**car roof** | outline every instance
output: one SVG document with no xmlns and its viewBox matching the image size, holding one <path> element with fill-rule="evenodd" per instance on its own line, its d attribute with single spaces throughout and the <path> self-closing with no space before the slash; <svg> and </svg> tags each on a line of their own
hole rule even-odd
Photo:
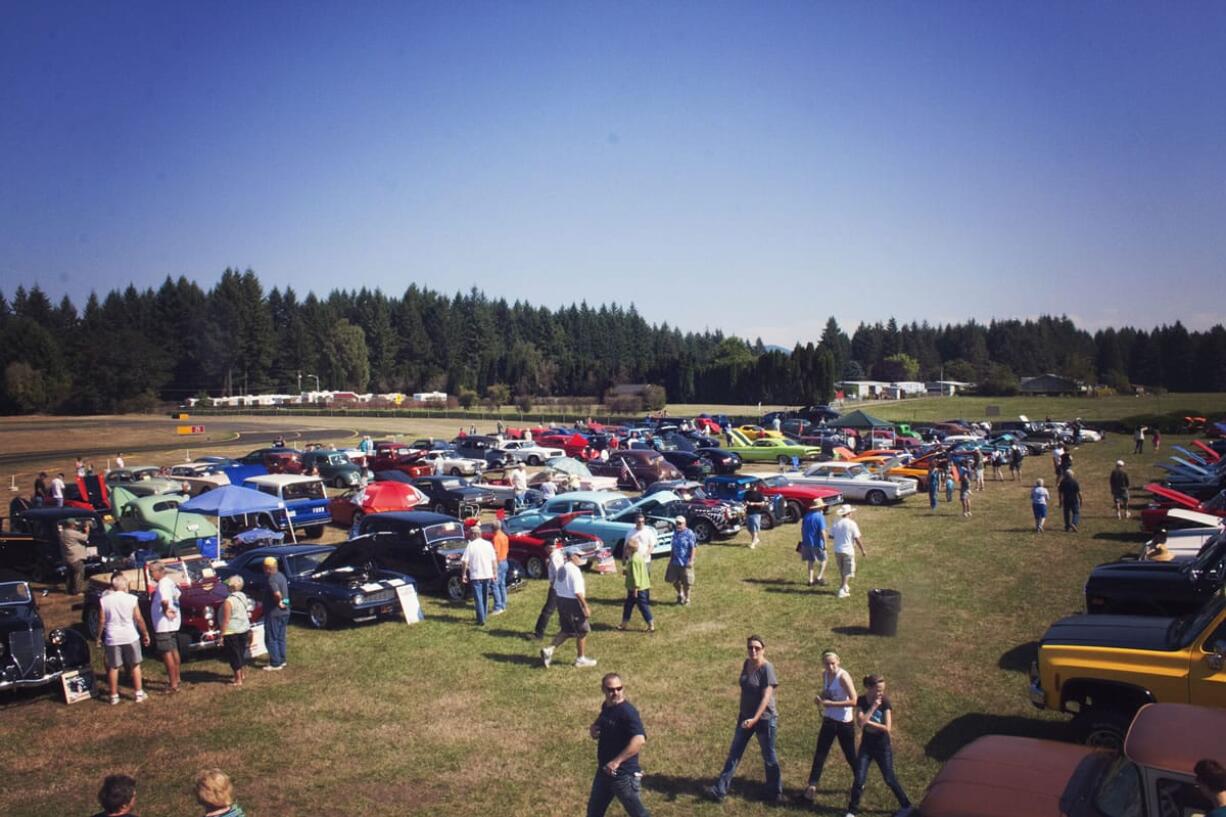
<svg viewBox="0 0 1226 817">
<path fill-rule="evenodd" d="M 330 551 L 336 549 L 331 545 L 310 544 L 312 545 L 300 544 L 298 545 L 281 545 L 255 548 L 245 552 L 250 558 L 273 556 L 288 556 L 325 551 Z"/>
<path fill-rule="evenodd" d="M 86 516 L 95 517 L 100 515 L 99 511 L 92 509 L 86 509 L 64 506 L 66 507 L 52 507 L 30 508 L 22 512 L 23 517 L 35 519 L 58 519 L 82 517 Z"/>
<path fill-rule="evenodd" d="M 576 500 L 593 501 L 599 504 L 603 504 L 603 502 L 612 498 L 629 498 L 619 492 L 607 491 L 573 491 L 557 495 L 550 503 L 567 499 Z"/>
<path fill-rule="evenodd" d="M 456 518 L 448 515 L 427 511 L 392 511 L 369 515 L 367 519 L 393 520 L 417 525 L 422 527 L 447 522 L 457 522 Z"/>
<path fill-rule="evenodd" d="M 275 474 L 248 477 L 245 482 L 275 486 L 283 486 L 289 484 L 296 484 L 309 481 L 320 481 L 320 477 L 315 477 L 303 475 Z"/>
<path fill-rule="evenodd" d="M 1137 714 L 1126 736 L 1124 748 L 1125 754 L 1139 765 L 1166 770 L 1186 775 L 1190 774 L 1196 762 L 1203 758 L 1217 756 L 1222 750 L 1222 737 L 1226 732 L 1226 711 L 1187 704 L 1160 703 L 1146 705 Z"/>
</svg>

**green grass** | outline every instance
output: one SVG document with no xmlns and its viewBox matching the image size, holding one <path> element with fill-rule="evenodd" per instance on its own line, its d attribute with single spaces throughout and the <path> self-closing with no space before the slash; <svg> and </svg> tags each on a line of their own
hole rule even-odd
<svg viewBox="0 0 1226 817">
<path fill-rule="evenodd" d="M 675 608 L 659 562 L 652 568 L 659 633 L 615 632 L 624 588 L 620 576 L 589 577 L 595 626 L 588 650 L 601 664 L 591 671 L 572 668 L 573 645 L 562 646 L 552 670 L 536 667 L 536 644 L 525 639 L 545 594 L 543 582 L 531 582 L 484 631 L 473 626 L 471 609 L 426 597 L 427 622 L 413 626 L 390 623 L 324 632 L 291 626 L 287 672 L 255 672 L 241 691 L 222 685 L 229 669 L 213 657 L 191 660 L 184 669 L 192 686 L 174 699 L 156 695 L 164 676 L 152 660 L 144 664 L 155 695 L 145 706 L 65 705 L 50 699 L 21 694 L 0 715 L 1 810 L 33 816 L 91 812 L 94 792 L 104 774 L 124 770 L 140 779 L 138 813 L 193 813 L 189 782 L 199 768 L 217 765 L 231 772 L 248 815 L 313 814 L 336 810 L 365 815 L 557 815 L 582 813 L 595 761 L 586 729 L 600 703 L 599 678 L 607 670 L 621 673 L 647 727 L 645 802 L 658 815 L 762 815 L 774 812 L 756 800 L 763 769 L 755 746 L 747 752 L 732 796 L 722 807 L 702 802 L 696 794 L 718 774 L 736 717 L 736 677 L 746 634 L 761 633 L 781 678 L 779 749 L 789 794 L 803 787 L 820 718 L 815 705 L 823 649 L 835 648 L 856 680 L 868 672 L 885 673 L 896 706 L 896 763 L 905 788 L 916 801 L 945 758 L 969 739 L 989 731 L 1061 737 L 1065 719 L 1033 710 L 1026 695 L 1025 648 L 1053 619 L 1079 608 L 1082 584 L 1090 567 L 1134 548 L 1141 539 L 1136 522 L 1115 520 L 1107 490 L 1107 472 L 1132 442 L 1116 435 L 1103 444 L 1082 446 L 1074 455 L 1086 498 L 1081 534 L 1033 536 L 1027 494 L 1031 479 L 1052 474 L 1047 458 L 1028 458 L 1024 483 L 992 483 L 974 498 L 973 519 L 959 517 L 956 500 L 930 515 L 925 496 L 892 508 L 858 510 L 868 550 L 848 601 L 805 587 L 794 524 L 769 533 L 765 548 L 749 552 L 745 535 L 699 550 L 693 606 Z M 903 592 L 902 630 L 896 639 L 867 636 L 866 590 L 887 586 Z M 828 762 L 819 801 L 829 814 L 842 813 L 851 775 L 835 751 Z M 893 810 L 889 794 L 874 771 L 865 798 L 867 812 Z M 1143 482 L 1154 458 L 1127 457 L 1135 483 Z M 942 401 L 931 417 L 973 413 L 964 402 Z M 1068 414 L 1055 406 L 1026 413 Z"/>
<path fill-rule="evenodd" d="M 1034 421 L 1046 418 L 1069 419 L 1080 417 L 1087 422 L 1118 421 L 1137 416 L 1155 415 L 1193 415 L 1217 418 L 1226 413 L 1226 395 L 1218 393 L 1181 393 L 1161 395 L 1092 397 L 1085 396 L 1069 397 L 988 397 L 966 396 L 919 398 L 897 401 L 869 401 L 855 406 L 883 419 L 897 421 L 937 421 L 955 418 L 1016 420 L 1022 413 Z M 996 418 L 987 416 L 987 406 L 998 406 L 999 412 Z"/>
</svg>

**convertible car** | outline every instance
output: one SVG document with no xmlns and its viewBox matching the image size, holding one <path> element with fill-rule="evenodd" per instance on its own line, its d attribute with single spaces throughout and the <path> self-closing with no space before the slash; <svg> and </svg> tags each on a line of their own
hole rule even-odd
<svg viewBox="0 0 1226 817">
<path fill-rule="evenodd" d="M 793 484 L 822 486 L 836 489 L 841 492 L 845 500 L 863 502 L 874 506 L 899 501 L 917 492 L 917 480 L 905 477 L 878 477 L 862 464 L 835 461 L 815 464 L 807 469 L 799 476 L 789 476 Z"/>
</svg>

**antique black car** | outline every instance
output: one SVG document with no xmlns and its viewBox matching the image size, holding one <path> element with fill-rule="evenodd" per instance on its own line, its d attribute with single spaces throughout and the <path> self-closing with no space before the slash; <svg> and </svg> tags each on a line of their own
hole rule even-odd
<svg viewBox="0 0 1226 817">
<path fill-rule="evenodd" d="M 67 575 L 60 544 L 60 532 L 65 522 L 71 519 L 83 524 L 87 521 L 92 523 L 88 544 L 98 552 L 86 560 L 85 575 L 108 572 L 115 567 L 124 566 L 135 544 L 124 539 L 108 535 L 102 512 L 69 507 L 43 507 L 28 509 L 10 521 L 10 531 L 0 533 L 0 579 L 28 579 L 49 583 L 63 581 Z"/>
<path fill-rule="evenodd" d="M 451 517 L 438 513 L 409 511 L 372 514 L 362 519 L 357 531 L 358 537 L 369 537 L 370 541 L 363 546 L 366 563 L 412 576 L 420 589 L 444 593 L 453 601 L 462 601 L 469 592 L 469 585 L 462 581 L 461 557 L 466 546 L 462 523 Z M 518 590 L 523 584 L 523 570 L 519 561 L 508 560 L 507 590 Z"/>
<path fill-rule="evenodd" d="M 676 497 L 657 506 L 646 506 L 641 509 L 646 513 L 667 516 L 683 515 L 699 543 L 707 543 L 714 539 L 731 537 L 740 531 L 746 520 L 746 509 L 744 503 L 732 500 L 716 499 L 708 496 L 699 482 L 678 480 L 657 482 L 644 491 L 644 497 L 660 494 L 670 494 Z"/>
<path fill-rule="evenodd" d="M 345 622 L 357 623 L 401 615 L 397 587 L 416 584 L 410 576 L 376 567 L 363 548 L 363 539 L 347 541 L 337 547 L 317 545 L 275 546 L 258 548 L 245 552 L 217 571 L 223 579 L 236 574 L 244 579 L 244 592 L 257 597 L 267 588 L 267 579 L 263 571 L 263 558 L 270 556 L 278 559 L 278 569 L 286 578 L 289 585 L 292 614 L 303 615 L 312 627 L 323 629 Z"/>
<path fill-rule="evenodd" d="M 481 507 L 498 507 L 500 502 L 493 492 L 470 485 L 464 478 L 456 476 L 425 476 L 412 479 L 412 484 L 429 498 L 429 509 L 439 514 L 448 514 L 460 518 L 479 515 Z"/>
<path fill-rule="evenodd" d="M 1197 612 L 1211 599 L 1220 594 L 1226 578 L 1226 535 L 1219 534 L 1207 542 L 1195 557 L 1175 559 L 1171 561 L 1127 560 L 1100 565 L 1093 569 L 1084 587 L 1087 613 L 1106 613 L 1126 615 L 1181 616 Z"/>
<path fill-rule="evenodd" d="M 20 582 L 0 582 L 0 691 L 45 685 L 55 681 L 66 671 L 88 668 L 90 664 L 90 653 L 88 644 L 80 634 L 72 630 L 56 629 L 46 632 L 29 584 Z"/>
</svg>

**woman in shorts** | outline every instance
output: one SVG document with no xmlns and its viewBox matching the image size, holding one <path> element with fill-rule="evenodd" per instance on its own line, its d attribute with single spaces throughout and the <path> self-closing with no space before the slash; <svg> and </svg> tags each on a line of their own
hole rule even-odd
<svg viewBox="0 0 1226 817">
<path fill-rule="evenodd" d="M 1038 478 L 1031 492 L 1032 509 L 1035 521 L 1035 533 L 1044 533 L 1044 527 L 1048 512 L 1048 504 L 1050 497 L 1049 491 L 1044 486 L 1044 479 Z"/>
<path fill-rule="evenodd" d="M 104 656 L 109 688 L 109 702 L 113 705 L 119 703 L 118 682 L 120 667 L 126 667 L 131 675 L 134 691 L 134 701 L 141 704 L 147 697 L 144 691 L 141 670 L 142 653 L 141 646 L 150 646 L 150 634 L 139 608 L 137 597 L 128 592 L 128 581 L 122 573 L 116 572 L 111 578 L 111 592 L 105 593 L 100 599 L 98 646 L 105 647 Z"/>
<path fill-rule="evenodd" d="M 963 517 L 971 517 L 971 483 L 968 468 L 964 467 L 960 471 L 959 493 Z"/>
<path fill-rule="evenodd" d="M 230 685 L 241 686 L 245 679 L 244 665 L 246 653 L 252 641 L 252 634 L 248 608 L 250 602 L 243 592 L 244 580 L 240 575 L 233 575 L 225 583 L 230 592 L 222 606 L 220 628 L 223 635 L 223 650 L 234 675 Z"/>
</svg>

